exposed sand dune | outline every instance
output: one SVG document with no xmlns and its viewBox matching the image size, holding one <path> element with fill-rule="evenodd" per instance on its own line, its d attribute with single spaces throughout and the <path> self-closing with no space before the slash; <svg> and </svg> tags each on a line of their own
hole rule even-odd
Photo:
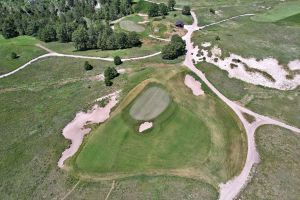
<svg viewBox="0 0 300 200">
<path fill-rule="evenodd" d="M 221 57 L 222 53 L 221 49 L 215 46 L 209 51 L 204 49 L 199 50 L 198 46 L 194 48 L 193 59 L 196 63 L 204 60 L 209 63 L 213 64 L 224 70 L 228 71 L 228 76 L 232 78 L 236 78 L 252 84 L 265 86 L 266 87 L 275 88 L 281 90 L 291 90 L 295 88 L 300 85 L 300 74 L 295 75 L 293 79 L 288 79 L 287 76 L 289 73 L 285 70 L 283 66 L 279 64 L 278 60 L 271 58 L 267 58 L 260 60 L 255 59 L 257 58 L 245 58 L 239 55 L 231 53 L 230 56 L 223 59 Z M 295 70 L 300 69 L 300 60 L 294 60 L 289 63 L 288 66 L 291 70 Z M 199 51 L 200 53 L 202 56 L 199 55 Z"/>
<path fill-rule="evenodd" d="M 71 142 L 70 147 L 63 152 L 61 157 L 58 162 L 58 165 L 61 169 L 64 165 L 64 161 L 72 156 L 76 153 L 80 146 L 83 141 L 84 136 L 90 132 L 91 130 L 90 128 L 86 128 L 85 126 L 90 124 L 101 123 L 108 119 L 110 115 L 111 110 L 117 103 L 118 92 L 116 92 L 106 96 L 109 98 L 110 96 L 110 101 L 108 103 L 105 107 L 99 107 L 97 104 L 93 106 L 92 110 L 90 110 L 85 113 L 86 112 L 81 112 L 77 113 L 75 118 L 63 129 L 63 133 L 62 133 L 66 139 L 71 140 Z"/>
<path fill-rule="evenodd" d="M 195 78 L 190 75 L 186 75 L 185 78 L 184 82 L 186 86 L 190 88 L 195 96 L 199 96 L 204 94 L 204 92 L 201 88 L 201 83 L 195 79 Z"/>
</svg>

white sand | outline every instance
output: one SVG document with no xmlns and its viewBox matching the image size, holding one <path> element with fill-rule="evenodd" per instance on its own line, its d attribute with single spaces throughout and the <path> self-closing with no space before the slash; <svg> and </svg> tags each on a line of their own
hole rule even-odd
<svg viewBox="0 0 300 200">
<path fill-rule="evenodd" d="M 300 70 L 300 61 L 298 58 L 297 60 L 291 61 L 288 63 L 288 67 L 292 70 Z"/>
<path fill-rule="evenodd" d="M 61 157 L 58 162 L 58 165 L 61 169 L 64 165 L 64 161 L 72 156 L 76 153 L 80 146 L 83 141 L 84 136 L 90 132 L 92 130 L 89 128 L 84 127 L 89 124 L 101 123 L 108 119 L 109 118 L 111 109 L 116 105 L 118 101 L 117 100 L 118 93 L 114 93 L 106 96 L 110 96 L 110 100 L 108 104 L 104 107 L 103 108 L 98 106 L 97 104 L 93 106 L 92 110 L 90 110 L 85 113 L 86 112 L 81 112 L 77 113 L 75 118 L 63 129 L 63 133 L 62 133 L 66 139 L 71 140 L 71 144 L 70 147 L 63 152 Z"/>
<path fill-rule="evenodd" d="M 146 122 L 142 123 L 139 127 L 139 131 L 140 133 L 146 131 L 144 130 L 150 129 L 153 125 L 153 123 L 151 122 Z"/>
<path fill-rule="evenodd" d="M 211 45 L 211 43 L 209 42 L 205 42 L 200 45 L 203 47 L 210 47 Z"/>
<path fill-rule="evenodd" d="M 190 75 L 186 75 L 185 78 L 184 82 L 186 86 L 190 88 L 195 96 L 199 96 L 204 94 L 204 92 L 201 88 L 201 83 L 195 79 L 195 78 Z"/>
<path fill-rule="evenodd" d="M 211 63 L 228 72 L 229 77 L 236 78 L 252 84 L 265 86 L 266 87 L 274 88 L 282 90 L 291 90 L 296 88 L 300 83 L 300 75 L 296 75 L 293 79 L 287 79 L 286 76 L 288 72 L 284 70 L 284 66 L 280 65 L 276 59 L 272 58 L 267 58 L 260 60 L 256 60 L 256 58 L 244 58 L 236 54 L 230 54 L 230 56 L 223 59 L 220 58 L 222 54 L 222 50 L 215 45 L 211 50 L 211 57 L 208 57 L 208 50 L 202 49 L 201 51 L 206 59 L 206 62 Z M 272 76 L 276 80 L 274 82 L 269 79 L 262 74 L 257 72 L 250 72 L 246 71 L 243 63 L 245 63 L 248 67 L 260 70 L 265 72 Z M 288 66 L 291 70 L 300 69 L 300 64 L 299 60 L 294 60 L 289 63 Z M 193 53 L 193 58 L 196 63 L 203 60 L 202 58 L 197 56 L 198 53 Z M 238 66 L 231 69 L 230 65 L 232 63 Z M 233 58 L 242 61 L 240 62 L 232 62 Z M 198 47 L 194 47 L 194 51 L 198 51 Z"/>
</svg>

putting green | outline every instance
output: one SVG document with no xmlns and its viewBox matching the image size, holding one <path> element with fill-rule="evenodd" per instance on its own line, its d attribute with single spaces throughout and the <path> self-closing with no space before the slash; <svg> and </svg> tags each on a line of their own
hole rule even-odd
<svg viewBox="0 0 300 200">
<path fill-rule="evenodd" d="M 139 25 L 132 21 L 128 20 L 124 20 L 120 22 L 120 27 L 124 30 L 132 32 L 133 31 L 138 32 L 142 32 L 146 29 L 143 26 Z"/>
<path fill-rule="evenodd" d="M 145 91 L 139 96 L 138 96 L 133 105 L 130 109 L 130 116 L 137 120 L 145 120 L 145 121 L 154 119 L 155 118 L 159 115 L 166 109 L 170 102 L 170 98 L 166 91 L 163 89 L 159 87 L 155 86 L 149 88 Z"/>
</svg>

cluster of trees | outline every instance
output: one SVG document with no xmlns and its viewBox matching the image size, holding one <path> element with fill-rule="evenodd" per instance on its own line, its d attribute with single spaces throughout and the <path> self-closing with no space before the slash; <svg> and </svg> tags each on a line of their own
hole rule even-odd
<svg viewBox="0 0 300 200">
<path fill-rule="evenodd" d="M 162 58 L 165 59 L 170 60 L 175 59 L 182 55 L 185 55 L 186 51 L 186 44 L 184 40 L 178 35 L 173 35 L 170 43 L 163 47 L 162 52 Z"/>
<path fill-rule="evenodd" d="M 122 49 L 129 48 L 141 45 L 141 42 L 139 36 L 136 32 L 132 32 L 128 33 L 123 32 L 117 33 L 112 30 L 108 25 L 104 25 L 100 24 L 101 25 L 91 26 L 88 29 L 84 26 L 80 26 L 73 32 L 72 36 L 72 40 L 77 50 L 96 49 L 109 50 Z"/>
<path fill-rule="evenodd" d="M 113 20 L 132 13 L 133 12 L 131 0 L 99 0 L 99 5 L 97 0 L 61 0 L 57 1 L 41 0 L 29 0 L 25 1 L 18 0 L 14 1 L 8 1 L 6 2 L 0 1 L 0 29 L 4 38 L 11 38 L 20 35 L 38 36 L 42 41 L 49 42 L 57 40 L 61 42 L 69 42 L 73 40 L 73 38 L 78 39 L 76 36 L 81 34 L 84 36 L 79 47 L 79 49 L 95 48 L 99 42 L 99 34 L 98 34 L 100 26 L 105 20 L 108 25 L 108 21 Z M 133 40 L 137 40 L 135 35 L 123 35 L 112 34 L 112 30 L 108 30 L 108 32 L 106 27 L 105 33 L 109 33 L 111 37 L 107 37 L 106 39 L 111 41 L 119 37 L 130 37 L 134 36 Z M 121 48 L 125 48 L 137 45 L 131 43 L 138 43 L 138 41 L 127 41 L 128 44 L 123 44 L 119 47 L 114 46 L 116 44 L 108 45 L 107 49 Z M 100 42 L 105 46 L 104 42 Z"/>
<path fill-rule="evenodd" d="M 119 76 L 119 74 L 115 68 L 113 67 L 107 67 L 104 72 L 105 81 L 105 85 L 107 86 L 111 86 L 113 84 L 112 80 L 117 77 Z"/>
<path fill-rule="evenodd" d="M 169 11 L 173 11 L 176 4 L 176 1 L 174 0 L 169 0 L 167 5 L 164 3 L 157 4 L 155 3 L 151 3 L 149 9 L 148 8 L 148 13 L 149 17 L 164 16 L 168 15 Z"/>
</svg>

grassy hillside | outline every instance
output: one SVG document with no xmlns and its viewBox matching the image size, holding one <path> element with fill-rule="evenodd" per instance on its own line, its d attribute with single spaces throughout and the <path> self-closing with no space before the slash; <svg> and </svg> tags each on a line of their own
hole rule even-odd
<svg viewBox="0 0 300 200">
<path fill-rule="evenodd" d="M 38 47 L 34 45 L 39 42 L 38 40 L 32 37 L 26 36 L 21 36 L 16 38 L 10 39 L 4 39 L 2 35 L 0 35 L 0 53 L 1 57 L 0 62 L 0 74 L 8 73 L 9 72 L 19 67 L 34 58 L 46 53 L 46 52 Z M 18 59 L 12 59 L 11 57 L 11 53 L 14 52 L 18 55 Z"/>
<path fill-rule="evenodd" d="M 117 109 L 110 120 L 98 128 L 91 134 L 80 152 L 71 162 L 75 171 L 84 177 L 103 178 L 119 177 L 136 174 L 153 174 L 157 173 L 162 174 L 177 175 L 187 177 L 194 177 L 202 179 L 215 186 L 221 181 L 225 181 L 240 171 L 243 165 L 246 151 L 245 146 L 245 140 L 242 128 L 232 112 L 221 102 L 208 92 L 205 96 L 199 97 L 193 96 L 190 90 L 183 83 L 184 77 L 182 73 L 175 75 L 177 70 L 170 68 L 160 68 L 159 72 L 156 76 L 154 80 L 160 80 L 173 99 L 171 104 L 166 111 L 153 121 L 154 125 L 152 129 L 144 134 L 137 134 L 138 123 L 131 118 L 128 112 L 132 101 L 132 96 L 136 96 L 143 89 L 139 89 L 136 93 L 129 96 L 130 100 L 126 98 L 120 103 L 119 107 L 125 109 Z M 166 79 L 160 79 L 163 75 Z"/>
<path fill-rule="evenodd" d="M 274 126 L 264 126 L 259 128 L 256 134 L 256 140 L 261 158 L 261 163 L 257 166 L 253 176 L 254 177 L 241 195 L 241 199 L 271 199 L 294 200 L 299 199 L 300 193 L 299 189 L 300 179 L 300 155 L 299 150 L 300 136 L 288 130 Z"/>
</svg>

